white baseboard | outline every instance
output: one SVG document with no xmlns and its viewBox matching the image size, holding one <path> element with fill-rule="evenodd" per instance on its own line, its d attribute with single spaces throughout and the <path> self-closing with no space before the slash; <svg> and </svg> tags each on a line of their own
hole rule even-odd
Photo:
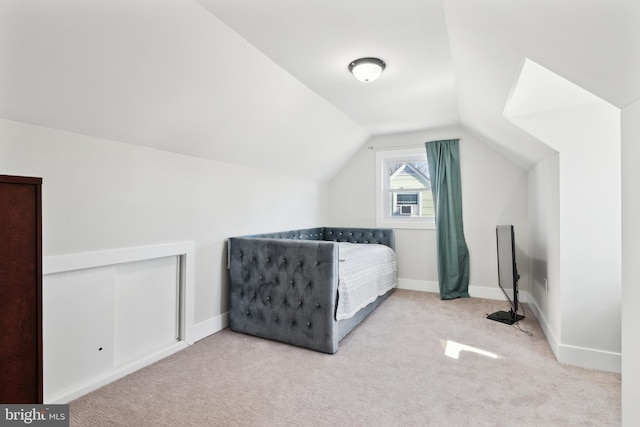
<svg viewBox="0 0 640 427">
<path fill-rule="evenodd" d="M 44 401 L 49 404 L 66 404 L 86 394 L 96 390 L 110 383 L 126 376 L 142 368 L 169 356 L 187 347 L 188 343 L 180 341 L 166 348 L 134 362 L 117 368 L 104 375 L 88 379 L 84 384 L 69 390 L 62 391 L 52 396 L 44 396 Z"/>
<path fill-rule="evenodd" d="M 438 282 L 398 278 L 397 288 L 402 289 L 439 293 L 439 286 Z M 471 285 L 469 288 L 469 293 L 471 297 L 506 301 L 505 295 L 499 287 L 489 287 L 475 286 Z M 529 299 L 529 294 L 525 291 L 519 291 L 519 297 L 521 302 L 526 303 Z"/>
<path fill-rule="evenodd" d="M 621 353 L 617 353 L 594 349 L 574 346 L 560 343 L 551 329 L 545 317 L 541 312 L 537 303 L 532 297 L 528 303 L 531 310 L 538 321 L 556 358 L 560 363 L 611 372 L 621 373 L 621 367 L 622 357 Z"/>
<path fill-rule="evenodd" d="M 63 404 L 67 403 L 123 377 L 173 354 L 189 346 L 185 341 L 181 341 L 171 346 L 132 363 L 115 369 L 106 375 L 92 378 L 88 380 L 82 385 L 71 390 L 66 390 L 55 395 L 51 396 L 45 396 L 45 402 L 51 404 Z M 191 332 L 191 336 L 193 342 L 198 341 L 229 326 L 229 313 L 227 312 L 193 325 Z"/>
<path fill-rule="evenodd" d="M 560 343 L 556 338 L 534 299 L 527 291 L 519 290 L 519 301 L 527 304 L 538 321 L 553 352 L 559 362 L 565 364 L 612 372 L 621 373 L 621 353 L 616 353 L 594 349 L 579 347 Z M 439 293 L 439 286 L 437 282 L 398 278 L 397 288 L 402 289 Z M 469 286 L 469 293 L 471 297 L 506 301 L 505 295 L 500 288 L 495 287 Z"/>
<path fill-rule="evenodd" d="M 426 292 L 439 293 L 439 286 L 437 282 L 398 278 L 397 287 L 399 289 L 422 291 Z"/>
<path fill-rule="evenodd" d="M 621 353 L 617 353 L 593 349 L 585 348 L 562 344 L 560 347 L 560 355 L 558 361 L 566 364 L 605 371 L 621 373 L 621 361 L 622 357 Z"/>
<path fill-rule="evenodd" d="M 193 326 L 193 333 L 194 341 L 198 341 L 223 329 L 229 326 L 229 311 L 222 314 L 198 323 Z"/>
<path fill-rule="evenodd" d="M 541 312 L 535 300 L 532 297 L 528 304 L 531 311 L 536 318 L 555 356 L 559 360 L 560 349 L 560 345 L 558 341 L 544 316 Z"/>
</svg>

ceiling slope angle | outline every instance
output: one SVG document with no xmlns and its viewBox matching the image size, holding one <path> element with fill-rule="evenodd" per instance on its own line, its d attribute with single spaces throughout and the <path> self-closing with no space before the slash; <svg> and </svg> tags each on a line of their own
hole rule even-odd
<svg viewBox="0 0 640 427">
<path fill-rule="evenodd" d="M 583 154 L 588 148 L 588 142 L 597 135 L 602 143 L 619 141 L 620 123 L 620 109 L 614 106 L 566 79 L 528 59 L 524 63 L 504 111 L 504 116 L 509 120 L 530 134 L 535 136 L 557 150 L 564 153 L 570 152 L 570 140 L 579 139 L 585 143 L 579 146 Z M 597 157 L 595 163 L 604 159 L 601 152 Z M 584 133 L 579 138 L 580 132 Z"/>
<path fill-rule="evenodd" d="M 525 59 L 513 89 L 505 105 L 504 116 L 509 119 L 558 109 L 562 109 L 591 104 L 606 102 L 600 98 L 529 59 Z"/>
<path fill-rule="evenodd" d="M 69 0 L 64 2 L 3 0 L 0 5 L 0 56 L 0 117 L 81 134 L 318 180 L 326 181 L 359 149 L 369 136 L 366 130 L 333 105 L 305 86 L 197 3 L 182 0 L 136 1 Z"/>
<path fill-rule="evenodd" d="M 453 69 L 444 12 L 443 0 L 399 0 L 391 3 L 386 0 L 332 0 L 308 2 L 289 0 L 260 1 L 256 0 L 195 0 L 301 82 L 335 106 L 373 135 L 402 132 L 460 124 L 457 104 Z M 358 82 L 349 72 L 348 65 L 355 59 L 375 56 L 385 62 L 386 68 L 378 79 L 369 83 Z"/>
<path fill-rule="evenodd" d="M 461 120 L 465 127 L 484 138 L 525 168 L 529 168 L 544 158 L 555 153 L 553 149 L 509 121 L 503 113 L 526 57 L 619 108 L 640 97 L 640 56 L 637 49 L 640 44 L 640 2 L 625 0 L 613 0 L 609 2 L 585 2 L 581 0 L 522 2 L 447 0 L 445 9 L 456 79 L 456 87 Z M 520 109 L 535 109 L 531 104 Z"/>
</svg>

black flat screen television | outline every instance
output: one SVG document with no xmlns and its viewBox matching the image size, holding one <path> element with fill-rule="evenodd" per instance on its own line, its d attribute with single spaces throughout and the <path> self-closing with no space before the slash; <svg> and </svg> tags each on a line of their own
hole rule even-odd
<svg viewBox="0 0 640 427">
<path fill-rule="evenodd" d="M 518 300 L 518 281 L 520 277 L 517 271 L 515 248 L 514 228 L 513 225 L 498 225 L 496 229 L 497 255 L 498 267 L 498 283 L 508 302 L 510 304 L 509 311 L 498 311 L 487 316 L 486 318 L 511 325 L 524 318 L 524 315 L 518 314 L 519 301 Z"/>
</svg>

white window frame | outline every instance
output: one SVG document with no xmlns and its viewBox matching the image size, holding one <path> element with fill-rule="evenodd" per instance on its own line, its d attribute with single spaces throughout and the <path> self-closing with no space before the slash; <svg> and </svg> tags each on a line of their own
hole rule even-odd
<svg viewBox="0 0 640 427">
<path fill-rule="evenodd" d="M 389 191 L 385 175 L 385 165 L 388 160 L 397 161 L 418 161 L 418 157 L 422 161 L 426 161 L 426 149 L 425 151 L 425 147 L 399 150 L 380 151 L 376 152 L 376 227 L 407 229 L 435 229 L 435 217 L 413 217 L 409 216 L 399 217 L 394 217 L 389 215 L 385 201 Z"/>
</svg>

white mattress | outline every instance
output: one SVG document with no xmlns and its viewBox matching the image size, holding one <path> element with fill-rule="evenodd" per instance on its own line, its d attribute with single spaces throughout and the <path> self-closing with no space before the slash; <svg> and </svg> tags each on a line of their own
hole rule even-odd
<svg viewBox="0 0 640 427">
<path fill-rule="evenodd" d="M 348 319 L 361 309 L 396 286 L 397 282 L 397 267 L 395 253 L 391 248 L 380 244 L 369 244 L 339 243 L 339 267 L 338 306 L 336 312 L 336 320 Z"/>
</svg>

